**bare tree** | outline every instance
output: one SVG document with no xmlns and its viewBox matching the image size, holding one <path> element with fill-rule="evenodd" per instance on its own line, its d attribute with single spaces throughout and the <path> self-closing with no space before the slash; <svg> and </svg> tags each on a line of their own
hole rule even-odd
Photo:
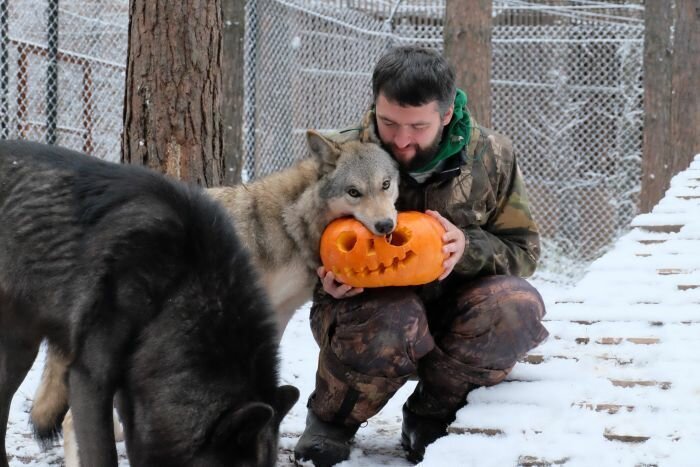
<svg viewBox="0 0 700 467">
<path fill-rule="evenodd" d="M 223 181 L 225 170 L 222 154 L 221 96 L 222 20 L 221 0 L 131 0 L 122 150 L 122 159 L 124 163 L 142 164 L 182 180 L 208 187 L 220 185 Z"/>
<path fill-rule="evenodd" d="M 492 47 L 491 43 L 492 33 L 492 0 L 447 0 L 445 12 L 444 43 L 446 57 L 455 68 L 457 85 L 468 93 L 468 106 L 478 123 L 487 127 L 491 127 L 491 91 Z"/>
<path fill-rule="evenodd" d="M 700 0 L 647 0 L 645 6 L 644 76 L 645 80 L 644 113 L 644 134 L 642 172 L 642 191 L 640 199 L 641 212 L 649 212 L 663 196 L 670 184 L 671 177 L 688 166 L 694 155 L 700 151 L 700 39 Z"/>
</svg>

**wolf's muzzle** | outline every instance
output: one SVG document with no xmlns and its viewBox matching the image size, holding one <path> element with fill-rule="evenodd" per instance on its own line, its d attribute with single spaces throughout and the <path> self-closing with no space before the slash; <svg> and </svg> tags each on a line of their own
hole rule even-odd
<svg viewBox="0 0 700 467">
<path fill-rule="evenodd" d="M 393 220 L 389 219 L 386 219 L 376 222 L 374 226 L 377 234 L 387 234 L 392 232 L 394 228 L 394 224 Z"/>
</svg>

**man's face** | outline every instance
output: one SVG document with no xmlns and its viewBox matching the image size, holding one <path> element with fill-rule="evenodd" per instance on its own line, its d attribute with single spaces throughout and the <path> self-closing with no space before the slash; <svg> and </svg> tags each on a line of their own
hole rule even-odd
<svg viewBox="0 0 700 467">
<path fill-rule="evenodd" d="M 405 168 L 416 169 L 426 165 L 436 154 L 441 139 L 444 126 L 450 122 L 453 112 L 452 105 L 442 118 L 440 114 L 437 100 L 419 106 L 402 106 L 395 102 L 389 100 L 380 92 L 375 103 L 375 111 L 378 131 L 380 140 L 397 161 Z"/>
</svg>

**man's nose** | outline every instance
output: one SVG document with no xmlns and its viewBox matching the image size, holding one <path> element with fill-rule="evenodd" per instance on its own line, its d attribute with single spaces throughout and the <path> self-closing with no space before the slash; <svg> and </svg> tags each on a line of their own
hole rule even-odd
<svg viewBox="0 0 700 467">
<path fill-rule="evenodd" d="M 407 130 L 399 128 L 397 131 L 394 138 L 394 145 L 401 149 L 405 148 L 411 144 L 411 139 L 409 134 Z"/>
</svg>

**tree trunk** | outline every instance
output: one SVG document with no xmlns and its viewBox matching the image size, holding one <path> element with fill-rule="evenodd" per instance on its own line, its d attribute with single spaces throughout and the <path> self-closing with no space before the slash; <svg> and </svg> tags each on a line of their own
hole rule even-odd
<svg viewBox="0 0 700 467">
<path fill-rule="evenodd" d="M 225 160 L 226 171 L 224 181 L 225 185 L 232 185 L 241 182 L 241 174 L 245 159 L 245 152 L 243 143 L 244 107 L 244 42 L 245 20 L 245 0 L 222 0 L 224 25 L 223 38 L 223 65 L 222 70 L 223 92 L 223 106 L 222 110 L 223 126 L 223 152 Z"/>
<path fill-rule="evenodd" d="M 209 187 L 221 185 L 225 170 L 222 154 L 221 101 L 221 39 L 222 17 L 220 0 L 131 0 L 125 100 L 122 162 L 146 165 L 181 180 Z"/>
<path fill-rule="evenodd" d="M 670 179 L 677 173 L 686 169 L 696 153 L 700 153 L 700 47 L 700 0 L 647 0 L 645 4 L 645 33 L 644 72 L 645 76 L 643 158 L 642 165 L 642 190 L 640 198 L 640 210 L 647 213 L 656 205 L 670 185 Z"/>
<path fill-rule="evenodd" d="M 465 91 L 468 96 L 468 106 L 472 114 L 478 123 L 486 127 L 491 127 L 491 108 L 492 30 L 492 0 L 447 0 L 445 12 L 444 41 L 445 56 L 455 69 L 457 86 Z"/>
</svg>

